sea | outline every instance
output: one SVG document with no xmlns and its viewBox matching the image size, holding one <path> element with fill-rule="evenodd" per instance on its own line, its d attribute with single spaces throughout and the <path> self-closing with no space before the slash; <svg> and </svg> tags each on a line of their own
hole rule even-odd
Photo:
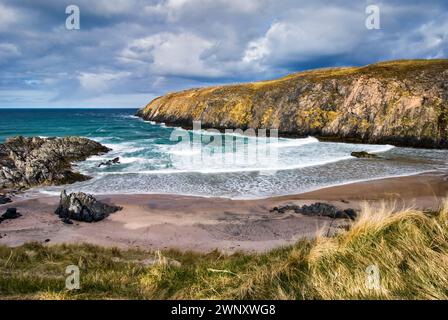
<svg viewBox="0 0 448 320">
<path fill-rule="evenodd" d="M 137 109 L 0 109 L 0 144 L 10 137 L 21 135 L 29 137 L 33 136 L 48 137 L 81 136 L 94 140 L 112 149 L 110 153 L 91 157 L 85 161 L 73 164 L 75 169 L 93 178 L 88 181 L 62 186 L 38 188 L 32 191 L 47 194 L 59 194 L 63 188 L 70 192 L 79 191 L 95 194 L 169 194 L 240 199 L 255 199 L 306 192 L 329 186 L 376 179 L 417 174 L 448 169 L 448 151 L 396 147 L 392 145 L 383 145 L 322 142 L 314 137 L 307 137 L 299 139 L 277 138 L 274 132 L 231 132 L 221 133 L 211 130 L 186 130 L 143 120 L 135 116 Z M 353 151 L 365 151 L 379 155 L 374 159 L 360 159 L 350 156 Z M 99 167 L 100 163 L 119 157 L 120 164 Z"/>
</svg>

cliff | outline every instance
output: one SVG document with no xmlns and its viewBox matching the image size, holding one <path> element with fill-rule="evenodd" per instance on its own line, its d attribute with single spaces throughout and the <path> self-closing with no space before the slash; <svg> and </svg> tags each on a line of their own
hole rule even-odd
<svg viewBox="0 0 448 320">
<path fill-rule="evenodd" d="M 219 129 L 234 128 L 277 128 L 282 135 L 301 137 L 311 135 L 323 139 L 341 141 L 353 141 L 371 143 L 389 143 L 406 146 L 446 148 L 448 144 L 448 60 L 405 60 L 378 63 L 362 67 L 320 69 L 293 74 L 277 80 L 188 90 L 169 94 L 155 99 L 136 114 L 145 119 L 189 128 L 194 120 L 201 120 L 203 128 L 211 127 Z"/>
</svg>

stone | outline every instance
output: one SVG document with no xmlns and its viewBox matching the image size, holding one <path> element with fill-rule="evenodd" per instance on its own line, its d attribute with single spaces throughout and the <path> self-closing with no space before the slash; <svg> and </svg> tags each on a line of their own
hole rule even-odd
<svg viewBox="0 0 448 320">
<path fill-rule="evenodd" d="M 120 160 L 119 157 L 116 157 L 116 158 L 102 162 L 97 166 L 99 167 L 106 166 L 110 166 L 114 164 L 120 164 Z"/>
<path fill-rule="evenodd" d="M 69 220 L 73 220 L 87 222 L 97 222 L 104 219 L 111 214 L 122 209 L 121 207 L 106 204 L 96 200 L 94 196 L 80 192 L 68 194 L 64 189 L 61 193 L 59 205 L 55 212 L 64 222 L 70 224 Z"/>
<path fill-rule="evenodd" d="M 11 219 L 16 219 L 22 216 L 20 213 L 18 213 L 16 208 L 7 208 L 6 212 L 0 217 L 0 222 Z"/>
<path fill-rule="evenodd" d="M 12 200 L 8 197 L 6 195 L 0 194 L 0 205 L 1 205 L 12 202 Z"/>
<path fill-rule="evenodd" d="M 305 205 L 301 206 L 295 205 L 287 205 L 279 207 L 274 207 L 270 212 L 275 212 L 281 214 L 291 211 L 308 216 L 324 216 L 329 217 L 335 219 L 349 219 L 353 220 L 357 217 L 357 213 L 354 209 L 350 209 L 340 210 L 334 206 L 329 204 L 323 203 L 315 203 L 311 205 Z"/>
<path fill-rule="evenodd" d="M 62 221 L 65 225 L 66 224 L 72 225 L 73 224 L 73 220 L 72 222 L 69 218 L 65 217 L 67 218 L 63 218 Z"/>
<path fill-rule="evenodd" d="M 49 138 L 43 138 L 37 137 L 27 138 L 19 136 L 20 137 L 10 138 L 4 143 L 0 145 L 0 189 L 13 189 L 22 190 L 37 186 L 70 184 L 79 181 L 84 181 L 90 178 L 76 172 L 72 171 L 71 162 L 86 160 L 90 156 L 107 153 L 110 149 L 92 140 L 79 137 Z"/>
<path fill-rule="evenodd" d="M 352 151 L 351 156 L 358 158 L 375 158 L 379 157 L 375 154 L 372 154 L 365 151 L 360 151 L 362 152 L 353 152 Z"/>
</svg>

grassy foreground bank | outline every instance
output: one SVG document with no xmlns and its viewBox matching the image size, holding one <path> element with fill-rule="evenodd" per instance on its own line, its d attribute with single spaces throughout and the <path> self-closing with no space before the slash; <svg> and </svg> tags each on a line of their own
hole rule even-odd
<svg viewBox="0 0 448 320">
<path fill-rule="evenodd" d="M 265 254 L 250 254 L 238 253 L 229 256 L 215 252 L 205 254 L 171 251 L 151 253 L 138 250 L 123 250 L 87 245 L 46 245 L 32 243 L 16 248 L 0 247 L 0 299 L 219 299 L 426 299 L 448 299 L 448 202 L 437 213 L 425 213 L 410 209 L 391 214 L 391 209 L 384 206 L 378 209 L 365 208 L 359 219 L 348 230 L 332 238 L 321 238 L 311 241 L 301 241 L 290 247 L 275 250 Z M 66 269 L 67 265 L 77 265 L 80 269 L 80 290 L 65 290 Z M 366 269 L 373 264 L 379 272 L 379 281 L 373 286 Z"/>
</svg>

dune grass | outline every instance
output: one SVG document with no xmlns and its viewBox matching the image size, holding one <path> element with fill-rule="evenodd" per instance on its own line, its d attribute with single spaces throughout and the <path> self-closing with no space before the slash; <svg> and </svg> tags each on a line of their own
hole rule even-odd
<svg viewBox="0 0 448 320">
<path fill-rule="evenodd" d="M 426 213 L 411 209 L 396 212 L 385 205 L 374 209 L 366 206 L 358 220 L 354 222 L 350 229 L 330 238 L 321 237 L 315 240 L 300 241 L 293 246 L 274 250 L 264 254 L 238 253 L 227 256 L 216 251 L 206 254 L 189 252 L 167 251 L 150 253 L 138 250 L 123 250 L 87 245 L 58 245 L 46 246 L 33 242 L 16 248 L 0 247 L 0 298 L 5 299 L 260 299 L 448 299 L 448 201 L 438 212 Z M 77 265 L 80 269 L 80 290 L 65 290 L 65 268 L 69 265 Z M 379 273 L 374 286 L 369 285 L 371 277 L 365 270 L 373 265 Z M 154 263 L 148 266 L 141 262 L 151 258 Z"/>
</svg>

